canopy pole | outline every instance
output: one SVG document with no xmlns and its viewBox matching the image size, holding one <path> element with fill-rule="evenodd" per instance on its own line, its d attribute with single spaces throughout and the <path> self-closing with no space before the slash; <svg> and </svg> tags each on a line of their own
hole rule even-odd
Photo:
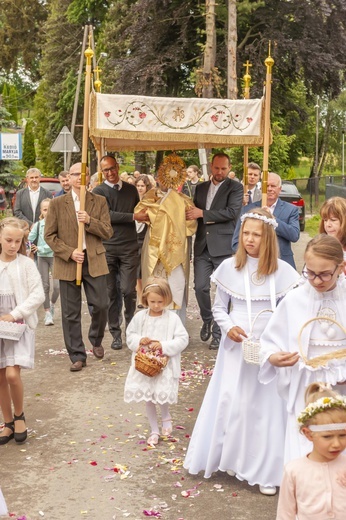
<svg viewBox="0 0 346 520">
<path fill-rule="evenodd" d="M 270 54 L 271 54 L 271 41 L 269 41 L 268 57 L 266 58 L 265 63 L 267 69 L 266 73 L 265 88 L 265 104 L 264 127 L 263 162 L 262 185 L 262 206 L 267 206 L 267 191 L 269 159 L 270 128 L 271 93 L 272 73 L 272 68 L 274 64 L 274 61 Z"/>
<path fill-rule="evenodd" d="M 92 36 L 92 26 L 89 24 L 89 42 L 88 47 L 85 52 L 86 62 L 85 88 L 84 101 L 83 130 L 82 144 L 81 173 L 80 202 L 80 211 L 85 211 L 86 185 L 86 175 L 88 152 L 89 122 L 90 89 L 91 81 L 91 63 L 94 53 L 90 45 Z M 77 250 L 82 253 L 83 250 L 83 240 L 85 227 L 83 222 L 79 222 L 78 229 L 78 243 Z M 82 264 L 78 263 L 76 269 L 76 284 L 81 286 L 82 276 Z"/>
</svg>

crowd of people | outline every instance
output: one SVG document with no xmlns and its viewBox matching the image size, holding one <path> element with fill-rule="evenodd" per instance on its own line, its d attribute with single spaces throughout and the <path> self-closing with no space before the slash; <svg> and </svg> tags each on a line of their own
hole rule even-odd
<svg viewBox="0 0 346 520">
<path fill-rule="evenodd" d="M 60 172 L 61 191 L 54 197 L 40 186 L 38 169 L 27 171 L 27 187 L 17 193 L 14 216 L 0 220 L 0 406 L 4 423 L 0 436 L 0 447 L 13 440 L 20 445 L 27 437 L 21 369 L 34 367 L 34 330 L 37 325 L 37 310 L 43 303 L 45 327 L 54 325 L 54 308 L 60 294 L 63 337 L 73 373 L 82 371 L 88 358 L 82 332 L 82 286 L 85 292 L 90 315 L 88 337 L 95 358 L 102 359 L 105 353 L 103 343 L 107 322 L 113 351 L 123 348 L 123 333 L 133 355 L 124 390 L 125 402 L 144 402 L 151 432 L 146 442 L 154 446 L 174 431 L 169 406 L 177 402 L 181 353 L 189 344 L 185 323 L 191 261 L 194 268 L 194 288 L 202 322 L 200 337 L 204 343 L 211 338 L 209 348 L 217 351 L 216 364 L 189 443 L 184 466 L 192 475 L 203 471 L 207 479 L 218 470 L 257 486 L 263 495 L 274 495 L 281 485 L 277 520 L 342 518 L 346 507 L 345 483 L 346 411 L 345 385 L 346 379 L 346 200 L 335 196 L 322 205 L 320 234 L 310 241 L 305 252 L 302 275 L 297 273 L 291 245 L 299 239 L 298 208 L 280 200 L 281 178 L 277 173 L 268 174 L 267 203 L 261 207 L 260 168 L 255 162 L 248 165 L 248 189 L 233 178 L 228 154 L 216 153 L 211 160 L 211 178 L 204 182 L 196 165 L 190 165 L 186 182 L 184 162 L 174 154 L 165 158 L 154 181 L 137 171 L 130 178 L 120 174 L 118 161 L 110 154 L 101 158 L 102 184 L 97 174 L 85 194 L 85 204 L 81 205 L 81 163 L 73 164 L 68 172 Z M 138 368 L 138 356 L 159 369 L 153 378 Z M 246 359 L 245 348 L 251 348 L 258 358 Z M 158 423 L 157 404 L 161 413 L 161 433 Z M 81 280 L 77 283 L 77 265 L 81 270 Z M 213 302 L 211 282 L 217 287 Z M 5 503 L 0 490 L 0 512 Z M 82 247 L 77 245 L 82 230 Z"/>
</svg>

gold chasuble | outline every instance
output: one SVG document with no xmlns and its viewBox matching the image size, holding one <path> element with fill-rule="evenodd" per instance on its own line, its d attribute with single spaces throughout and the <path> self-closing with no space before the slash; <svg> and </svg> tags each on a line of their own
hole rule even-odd
<svg viewBox="0 0 346 520">
<path fill-rule="evenodd" d="M 150 276 L 162 276 L 166 278 L 175 278 L 172 287 L 174 306 L 176 308 L 181 306 L 181 297 L 175 297 L 175 287 L 183 282 L 183 287 L 177 288 L 180 295 L 185 292 L 188 285 L 190 262 L 190 241 L 186 238 L 192 236 L 197 230 L 197 221 L 186 221 L 185 214 L 186 209 L 194 206 L 191 200 L 186 196 L 172 189 L 166 192 L 156 188 L 147 192 L 135 208 L 135 213 L 145 209 L 149 218 L 149 228 L 144 241 L 141 260 L 143 285 Z M 180 278 L 178 274 L 179 267 L 183 269 Z"/>
</svg>

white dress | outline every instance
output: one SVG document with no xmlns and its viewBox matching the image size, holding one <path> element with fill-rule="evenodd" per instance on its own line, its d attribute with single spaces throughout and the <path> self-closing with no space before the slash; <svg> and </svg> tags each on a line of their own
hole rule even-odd
<svg viewBox="0 0 346 520">
<path fill-rule="evenodd" d="M 281 302 L 272 318 L 261 339 L 261 357 L 260 382 L 272 386 L 273 381 L 277 383 L 278 392 L 286 400 L 288 417 L 285 446 L 285 463 L 304 456 L 312 450 L 312 445 L 305 436 L 300 434 L 296 419 L 299 414 L 305 407 L 304 395 L 307 386 L 314 382 L 325 382 L 336 386 L 337 393 L 346 394 L 346 385 L 336 385 L 346 380 L 346 359 L 333 360 L 325 367 L 312 368 L 307 366 L 301 358 L 293 367 L 283 368 L 274 367 L 268 360 L 271 354 L 281 351 L 294 352 L 299 351 L 298 338 L 302 326 L 309 320 L 320 315 L 328 315 L 333 317 L 346 328 L 346 279 L 342 276 L 339 280 L 335 289 L 324 293 L 317 292 L 308 282 L 293 291 Z M 302 330 L 301 343 L 308 358 L 319 356 L 331 351 L 346 348 L 346 336 L 337 325 L 326 326 L 322 320 L 314 322 Z"/>
<path fill-rule="evenodd" d="M 0 368 L 4 368 L 8 366 L 13 366 L 17 365 L 23 368 L 34 368 L 34 355 L 35 351 L 34 336 L 34 331 L 27 326 L 25 331 L 18 341 L 0 338 Z M 0 315 L 9 314 L 17 305 L 13 290 L 10 284 L 10 280 L 7 271 L 10 262 L 4 262 L 0 260 Z"/>
<path fill-rule="evenodd" d="M 3 495 L 1 489 L 0 490 L 0 516 L 4 516 L 8 514 L 8 511 L 6 503 Z"/>
<path fill-rule="evenodd" d="M 152 402 L 156 404 L 163 404 L 167 403 L 172 404 L 177 402 L 180 371 L 180 359 L 181 353 L 186 347 L 189 341 L 188 334 L 177 314 L 172 311 L 165 309 L 160 317 L 151 317 L 148 310 L 144 310 L 137 313 L 131 321 L 126 331 L 126 339 L 128 347 L 133 351 L 131 365 L 125 383 L 124 398 L 125 402 L 139 402 L 141 401 Z M 160 341 L 163 353 L 169 357 L 167 365 L 157 376 L 149 377 L 141 373 L 135 369 L 135 354 L 138 348 L 140 339 L 144 337 L 149 337 L 150 339 Z"/>
<path fill-rule="evenodd" d="M 286 414 L 283 401 L 278 396 L 275 385 L 263 386 L 258 381 L 259 366 L 244 363 L 241 344 L 228 339 L 227 332 L 234 326 L 239 326 L 249 333 L 249 322 L 245 291 L 245 269 L 235 270 L 233 258 L 224 261 L 211 278 L 217 285 L 217 292 L 213 309 L 214 317 L 221 329 L 222 335 L 214 371 L 202 404 L 193 432 L 184 465 L 190 473 L 197 474 L 200 470 L 205 470 L 205 477 L 210 477 L 213 472 L 233 470 L 239 480 L 246 480 L 250 485 L 275 486 L 280 484 L 283 468 L 283 455 L 282 450 L 286 421 Z M 284 296 L 298 281 L 299 275 L 290 265 L 280 260 L 278 269 L 275 274 L 260 279 L 256 278 L 257 272 L 258 260 L 248 256 L 247 270 L 249 274 L 251 301 L 251 321 L 260 310 L 271 308 L 270 289 L 270 277 L 274 277 L 275 285 L 275 300 Z M 264 312 L 254 325 L 254 335 L 259 338 L 271 315 Z M 231 300 L 231 309 L 228 315 L 228 305 Z"/>
</svg>

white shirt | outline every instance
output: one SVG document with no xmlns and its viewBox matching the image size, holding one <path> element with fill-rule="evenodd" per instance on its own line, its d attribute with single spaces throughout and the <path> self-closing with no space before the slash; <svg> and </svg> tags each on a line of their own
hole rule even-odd
<svg viewBox="0 0 346 520">
<path fill-rule="evenodd" d="M 272 214 L 273 214 L 277 204 L 277 202 L 278 198 L 273 205 L 269 207 L 269 209 L 271 213 Z"/>
<path fill-rule="evenodd" d="M 217 193 L 217 192 L 224 181 L 220 182 L 215 185 L 212 180 L 211 182 L 208 191 L 206 202 L 206 210 L 209 210 L 212 204 L 213 200 Z"/>
<path fill-rule="evenodd" d="M 79 228 L 79 223 L 77 215 L 77 213 L 80 209 L 80 200 L 78 196 L 74 191 L 73 188 L 71 191 L 74 204 L 75 208 L 77 222 Z M 83 252 L 86 248 L 85 233 L 85 229 L 83 225 L 83 244 L 82 246 Z"/>
<path fill-rule="evenodd" d="M 28 186 L 29 191 L 30 199 L 31 204 L 33 213 L 33 220 L 35 223 L 35 215 L 39 197 L 40 190 L 40 186 L 36 191 L 34 191 L 29 187 Z"/>
<path fill-rule="evenodd" d="M 114 188 L 115 185 L 117 184 L 119 186 L 118 190 L 119 192 L 122 188 L 122 185 L 123 183 L 121 179 L 120 178 L 116 184 L 113 184 L 111 183 L 107 180 L 105 180 L 104 183 L 109 186 L 109 187 Z"/>
</svg>

